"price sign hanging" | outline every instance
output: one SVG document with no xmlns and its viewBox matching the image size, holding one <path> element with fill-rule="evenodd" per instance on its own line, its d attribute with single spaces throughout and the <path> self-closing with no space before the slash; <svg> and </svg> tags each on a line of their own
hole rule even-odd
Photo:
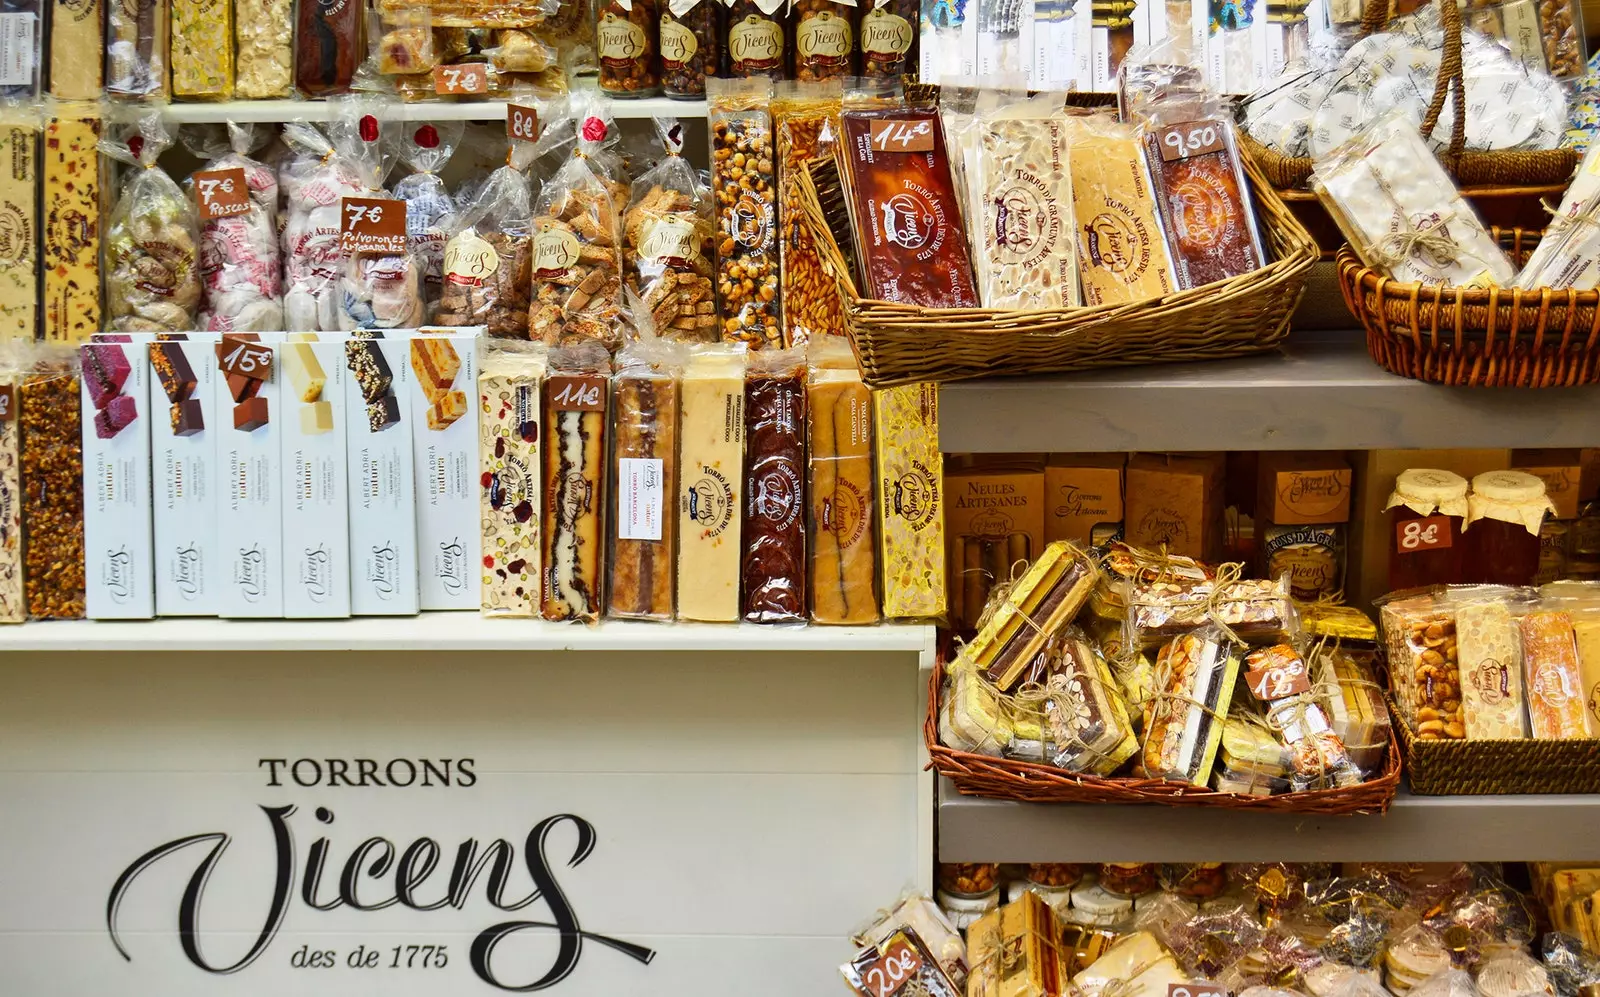
<svg viewBox="0 0 1600 997">
<path fill-rule="evenodd" d="M 1273 701 L 1290 697 L 1307 692 L 1310 688 L 1308 672 L 1302 660 L 1296 657 L 1289 662 L 1246 673 L 1247 685 L 1258 700 Z"/>
<path fill-rule="evenodd" d="M 1431 550 L 1451 548 L 1452 542 L 1450 516 L 1436 515 L 1417 519 L 1403 520 L 1396 523 L 1396 552 L 1400 554 L 1411 554 Z"/>
<path fill-rule="evenodd" d="M 1225 127 L 1221 121 L 1213 120 L 1181 123 L 1164 128 L 1159 131 L 1159 144 L 1163 161 L 1170 162 L 1225 150 Z"/>
<path fill-rule="evenodd" d="M 270 346 L 231 336 L 224 336 L 218 346 L 217 351 L 220 369 L 224 374 L 240 376 L 251 379 L 264 381 L 270 379 L 273 365 L 273 352 Z"/>
<path fill-rule="evenodd" d="M 8 384 L 0 384 L 0 423 L 15 419 L 16 401 L 15 385 Z"/>
<path fill-rule="evenodd" d="M 1207 983 L 1174 983 L 1168 985 L 1168 997 L 1230 997 L 1229 990 L 1216 985 Z"/>
<path fill-rule="evenodd" d="M 606 379 L 598 376 L 563 376 L 549 378 L 545 389 L 554 409 L 564 411 L 603 411 L 605 407 L 607 387 Z"/>
<path fill-rule="evenodd" d="M 538 121 L 536 109 L 522 105 L 507 104 L 506 128 L 508 139 L 533 143 L 538 137 Z"/>
<path fill-rule="evenodd" d="M 488 91 L 487 74 L 487 64 L 479 62 L 435 67 L 433 71 L 434 91 L 440 95 L 482 95 Z"/>
<path fill-rule="evenodd" d="M 902 935 L 897 937 L 879 958 L 866 966 L 861 973 L 861 980 L 873 997 L 891 997 L 923 967 L 921 957 L 906 941 Z"/>
<path fill-rule="evenodd" d="M 406 221 L 406 201 L 399 199 L 356 197 L 344 197 L 341 206 L 341 249 L 345 256 L 364 255 L 398 255 L 407 252 Z"/>
<path fill-rule="evenodd" d="M 931 119 L 883 119 L 870 122 L 869 139 L 871 148 L 876 151 L 913 153 L 934 151 L 934 137 Z"/>
<path fill-rule="evenodd" d="M 251 206 L 247 182 L 243 168 L 196 171 L 192 176 L 193 190 L 201 221 L 239 216 L 248 212 Z"/>
</svg>

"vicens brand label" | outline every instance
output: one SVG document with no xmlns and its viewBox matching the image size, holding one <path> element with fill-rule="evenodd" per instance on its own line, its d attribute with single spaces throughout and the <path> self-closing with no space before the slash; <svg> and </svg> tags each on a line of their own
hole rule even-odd
<svg viewBox="0 0 1600 997">
<path fill-rule="evenodd" d="M 752 13 L 736 24 L 729 32 L 729 54 L 741 71 L 767 70 L 777 68 L 781 63 L 784 44 L 783 30 L 776 22 Z"/>
<path fill-rule="evenodd" d="M 602 18 L 597 28 L 597 49 L 602 61 L 615 68 L 627 69 L 634 61 L 649 56 L 649 42 L 642 27 L 630 19 L 608 12 Z"/>
<path fill-rule="evenodd" d="M 659 40 L 661 59 L 675 67 L 680 67 L 688 63 L 699 49 L 698 40 L 695 34 L 691 29 L 669 15 L 662 15 Z"/>
</svg>

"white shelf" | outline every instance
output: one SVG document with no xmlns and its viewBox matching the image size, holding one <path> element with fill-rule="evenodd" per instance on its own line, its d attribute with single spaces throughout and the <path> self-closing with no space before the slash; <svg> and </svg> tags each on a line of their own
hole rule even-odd
<svg viewBox="0 0 1600 997">
<path fill-rule="evenodd" d="M 1600 847 L 1593 830 L 1600 819 L 1600 795 L 1458 796 L 1436 797 L 1413 796 L 1403 786 L 1386 815 L 1321 816 L 1141 805 L 1083 804 L 1029 804 L 961 796 L 948 779 L 938 779 L 939 861 L 1057 862 L 1316 861 L 1588 861 L 1600 860 Z"/>
<path fill-rule="evenodd" d="M 213 123 L 230 121 L 245 122 L 327 121 L 332 117 L 336 104 L 324 101 L 291 99 L 220 102 L 216 103 L 175 103 L 166 106 L 165 115 L 169 122 L 177 124 Z M 445 120 L 504 121 L 507 102 L 427 102 L 423 103 L 397 103 L 401 120 L 412 121 Z M 611 101 L 612 113 L 618 120 L 659 117 L 702 118 L 706 117 L 706 102 L 702 100 L 679 100 L 658 97 L 633 100 L 619 99 Z"/>
<path fill-rule="evenodd" d="M 367 650 L 372 651 L 583 651 L 884 652 L 921 654 L 933 647 L 934 630 L 931 626 L 887 625 L 872 627 L 767 627 L 751 625 L 663 624 L 607 621 L 595 627 L 555 624 L 523 619 L 486 619 L 472 612 L 433 612 L 414 617 L 369 617 L 327 621 L 180 619 L 123 622 L 101 621 L 39 622 L 0 629 L 0 652 L 221 651 Z"/>
</svg>

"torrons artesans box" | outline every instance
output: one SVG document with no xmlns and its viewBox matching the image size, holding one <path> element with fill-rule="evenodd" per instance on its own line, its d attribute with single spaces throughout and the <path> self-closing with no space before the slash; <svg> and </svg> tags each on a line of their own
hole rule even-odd
<svg viewBox="0 0 1600 997">
<path fill-rule="evenodd" d="M 86 615 L 92 619 L 146 619 L 154 615 L 152 518 L 150 480 L 149 400 L 146 393 L 147 347 L 145 342 L 97 342 L 80 347 L 86 576 Z"/>
</svg>

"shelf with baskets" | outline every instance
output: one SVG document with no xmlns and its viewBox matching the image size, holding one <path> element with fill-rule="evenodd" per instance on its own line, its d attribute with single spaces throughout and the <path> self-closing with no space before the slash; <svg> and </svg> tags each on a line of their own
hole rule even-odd
<svg viewBox="0 0 1600 997">
<path fill-rule="evenodd" d="M 289 100 L 253 100 L 210 103 L 178 103 L 167 105 L 165 115 L 169 122 L 177 124 L 217 123 L 226 121 L 264 123 L 295 121 L 326 121 L 332 118 L 337 104 L 325 101 Z M 401 120 L 409 121 L 505 121 L 507 102 L 399 103 Z M 705 118 L 707 106 L 705 100 L 678 100 L 659 97 L 633 100 L 615 100 L 610 107 L 617 119 L 646 119 L 656 117 Z"/>
<path fill-rule="evenodd" d="M 1600 795 L 1415 797 L 1402 788 L 1385 815 L 1290 814 L 1112 804 L 1035 804 L 961 796 L 948 779 L 940 779 L 937 791 L 938 859 L 945 862 L 1255 861 L 1267 856 L 1280 861 L 1461 861 L 1590 861 L 1600 849 L 1591 832 L 1600 816 Z"/>
<path fill-rule="evenodd" d="M 1276 352 L 1234 360 L 1111 369 L 1051 377 L 953 383 L 941 387 L 941 447 L 945 452 L 1172 451 L 1587 446 L 1600 436 L 1600 386 L 1530 390 L 1507 388 L 1454 388 L 1422 383 L 1385 372 L 1368 358 L 1359 330 L 1293 338 Z"/>
</svg>

